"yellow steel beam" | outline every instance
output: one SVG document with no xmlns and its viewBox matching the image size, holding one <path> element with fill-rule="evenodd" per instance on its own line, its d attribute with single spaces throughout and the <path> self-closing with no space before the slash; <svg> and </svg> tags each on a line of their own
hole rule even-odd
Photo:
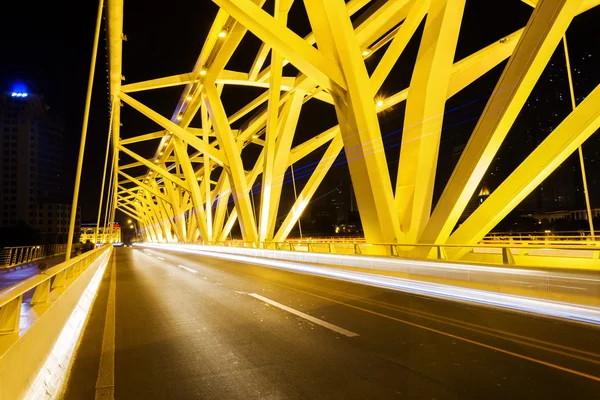
<svg viewBox="0 0 600 400">
<path fill-rule="evenodd" d="M 188 185 L 182 180 L 175 175 L 170 173 L 162 166 L 156 163 L 151 162 L 140 156 L 139 155 L 123 146 L 119 145 L 118 148 L 126 154 L 140 162 L 147 167 L 156 173 L 160 174 L 164 178 L 178 185 L 187 190 L 189 190 Z"/>
<path fill-rule="evenodd" d="M 129 93 L 147 90 L 157 89 L 182 85 L 187 84 L 195 80 L 194 74 L 190 73 L 186 73 L 165 77 L 124 85 L 121 87 L 121 91 L 125 93 Z"/>
<path fill-rule="evenodd" d="M 413 0 L 388 0 L 381 2 L 381 7 L 374 3 L 374 7 L 377 7 L 364 22 L 360 23 L 356 30 L 356 38 L 361 45 L 361 49 L 369 45 L 374 42 L 402 21 L 407 15 Z"/>
<path fill-rule="evenodd" d="M 476 210 L 449 238 L 448 243 L 455 244 L 474 244 L 482 238 L 555 170 L 563 162 L 581 146 L 600 126 L 600 84 L 576 108 L 529 156 Z"/>
<path fill-rule="evenodd" d="M 144 165 L 140 162 L 135 162 L 128 164 L 119 166 L 119 169 L 123 170 L 124 169 L 128 169 L 138 167 Z"/>
<path fill-rule="evenodd" d="M 269 92 L 263 162 L 263 167 L 258 226 L 258 237 L 260 242 L 264 242 L 267 238 L 271 221 L 275 218 L 271 209 L 272 202 L 271 201 L 274 163 L 275 159 L 276 149 L 275 145 L 278 132 L 278 124 L 280 117 L 280 106 L 279 108 L 282 80 L 283 57 L 278 50 L 274 49 L 271 53 L 271 73 L 269 79 Z M 281 24 L 285 28 L 287 17 L 287 12 L 281 8 L 282 5 L 280 0 L 275 1 L 274 21 Z M 293 135 L 292 131 L 289 135 Z"/>
<path fill-rule="evenodd" d="M 239 216 L 240 226 L 245 240 L 255 242 L 258 238 L 258 234 L 249 196 L 249 191 L 246 182 L 242 160 L 240 155 L 217 90 L 214 84 L 205 83 L 204 89 L 205 99 L 205 103 L 213 125 L 219 143 L 224 152 L 228 169 L 228 173 L 233 191 L 233 195 L 236 207 Z"/>
<path fill-rule="evenodd" d="M 121 205 L 117 205 L 117 207 L 120 211 L 124 213 L 130 217 L 135 219 L 140 222 L 142 222 L 143 221 L 141 217 L 136 214 L 131 213 L 128 209 L 126 209 Z"/>
<path fill-rule="evenodd" d="M 270 202 L 267 232 L 265 236 L 266 240 L 271 240 L 273 236 L 278 213 L 280 200 L 283 187 L 283 182 L 288 165 L 289 154 L 303 102 L 304 95 L 300 92 L 294 92 L 287 102 L 281 113 L 278 129 L 273 160 L 270 187 Z M 263 169 L 263 179 L 265 176 Z M 263 194 L 260 195 L 262 200 Z"/>
<path fill-rule="evenodd" d="M 213 227 L 212 206 L 213 200 L 211 196 L 211 174 L 213 169 L 211 167 L 210 158 L 204 153 L 203 160 L 203 179 L 202 184 L 205 206 L 207 238 L 206 240 L 210 241 L 214 240 L 213 231 Z M 201 111 L 201 118 L 203 137 L 205 142 L 208 142 L 211 129 L 210 118 L 206 107 L 203 107 Z"/>
<path fill-rule="evenodd" d="M 286 167 L 290 165 L 294 164 L 311 153 L 330 141 L 335 137 L 340 134 L 339 126 L 336 126 L 308 140 L 292 149 L 289 154 L 289 158 Z"/>
<path fill-rule="evenodd" d="M 120 91 L 122 78 L 122 48 L 123 26 L 123 6 L 124 0 L 107 0 L 107 44 L 108 48 L 107 51 L 109 58 L 109 78 L 110 94 L 114 100 Z"/>
<path fill-rule="evenodd" d="M 267 44 L 263 42 L 249 72 L 249 79 L 255 81 L 257 80 L 258 75 L 264 64 L 271 48 Z"/>
<path fill-rule="evenodd" d="M 123 93 L 119 93 L 119 97 L 126 103 L 147 117 L 165 128 L 179 137 L 190 145 L 198 150 L 206 153 L 216 162 L 220 165 L 222 164 L 222 155 L 220 151 L 216 149 L 186 130 L 138 101 Z"/>
<path fill-rule="evenodd" d="M 447 239 L 496 153 L 551 56 L 581 4 L 581 0 L 544 0 L 534 11 L 523 33 L 517 46 L 491 96 L 478 123 L 467 144 L 455 169 L 438 202 L 429 222 L 419 240 L 423 243 L 442 243 Z"/>
<path fill-rule="evenodd" d="M 212 0 L 263 41 L 279 52 L 295 66 L 322 87 L 330 89 L 330 79 L 341 87 L 345 87 L 345 82 L 337 65 L 327 58 L 318 50 L 308 44 L 301 38 L 249 0 Z"/>
<path fill-rule="evenodd" d="M 388 76 L 399 57 L 403 51 L 429 9 L 430 0 L 415 0 L 413 3 L 404 23 L 400 27 L 393 40 L 378 64 L 370 79 L 374 96 L 375 96 Z"/>
<path fill-rule="evenodd" d="M 326 13 L 328 23 L 324 24 L 321 17 L 315 17 L 318 12 L 307 12 L 317 39 L 317 45 L 321 46 L 320 37 L 330 34 L 333 41 L 325 41 L 326 46 L 333 42 L 335 56 L 346 80 L 347 92 L 336 86 L 332 92 L 351 176 L 361 214 L 361 219 L 365 235 L 368 241 L 390 243 L 398 239 L 400 232 L 399 225 L 394 207 L 393 195 L 374 102 L 370 86 L 364 84 L 369 79 L 359 44 L 342 0 L 313 0 L 304 2 L 307 6 L 321 2 L 321 6 L 316 11 Z"/>
<path fill-rule="evenodd" d="M 187 152 L 187 148 L 179 138 L 174 138 L 174 143 L 176 155 L 179 160 L 184 176 L 189 188 L 193 205 L 192 213 L 197 222 L 197 226 L 200 232 L 202 239 L 211 243 L 212 239 L 208 234 L 206 215 L 204 209 L 204 200 L 190 160 Z"/>
<path fill-rule="evenodd" d="M 118 142 L 122 145 L 126 145 L 139 142 L 156 139 L 164 137 L 167 131 L 163 130 L 159 131 L 141 135 L 126 139 L 122 139 Z"/>
<path fill-rule="evenodd" d="M 154 190 L 151 186 L 147 185 L 141 181 L 127 174 L 120 170 L 119 169 L 118 173 L 123 176 L 129 181 L 135 184 L 142 189 L 143 189 L 151 193 L 158 198 L 160 198 L 167 202 L 171 201 L 168 198 L 158 191 Z"/>
<path fill-rule="evenodd" d="M 424 228 L 430 216 L 445 105 L 462 17 L 466 0 L 431 0 L 428 15 L 410 85 L 411 96 L 407 100 L 400 152 L 400 160 L 396 185 L 395 202 L 403 236 L 398 240 L 402 243 L 414 243 Z M 424 15 L 424 7 L 417 14 L 416 20 Z M 419 23 L 413 20 L 415 26 Z"/>
<path fill-rule="evenodd" d="M 289 212 L 272 240 L 278 242 L 282 241 L 287 237 L 302 214 L 320 184 L 340 153 L 343 147 L 343 141 L 341 135 L 334 138 L 328 147 L 319 163 L 315 169 Z"/>
</svg>

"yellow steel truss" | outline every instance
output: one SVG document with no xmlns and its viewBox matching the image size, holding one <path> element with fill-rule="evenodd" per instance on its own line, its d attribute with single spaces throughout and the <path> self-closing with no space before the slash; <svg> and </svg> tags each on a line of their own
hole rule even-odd
<svg viewBox="0 0 600 400">
<path fill-rule="evenodd" d="M 262 8 L 266 0 L 212 0 L 220 8 L 194 67 L 190 72 L 122 85 L 123 0 L 107 0 L 110 92 L 114 103 L 112 118 L 113 154 L 106 211 L 112 218 L 117 208 L 138 221 L 146 241 L 223 241 L 237 221 L 245 242 L 285 241 L 341 151 L 345 152 L 367 243 L 446 243 L 465 244 L 476 243 L 600 126 L 600 87 L 581 103 L 456 232 L 452 233 L 458 220 L 573 18 L 599 4 L 598 0 L 526 0 L 534 9 L 525 27 L 454 63 L 455 52 L 466 0 L 303 0 L 313 32 L 303 39 L 286 26 L 294 0 L 274 0 L 273 16 Z M 434 211 L 432 201 L 441 132 L 446 101 L 506 59 L 508 63 Z M 395 191 L 388 169 L 377 114 L 407 101 Z M 277 224 L 284 180 L 291 166 L 325 145 L 327 149 L 290 210 L 284 211 L 281 225 Z M 296 146 L 292 146 L 303 105 L 309 101 L 335 107 L 338 125 Z M 380 96 L 382 86 L 423 20 L 424 27 L 410 87 L 385 98 Z M 136 92 L 182 86 L 180 101 L 169 119 L 132 97 Z M 120 105 L 132 108 L 161 126 L 163 130 L 120 139 Z M 247 33 L 263 41 L 248 72 L 224 69 Z M 266 91 L 229 116 L 220 100 L 224 87 L 260 87 Z M 160 140 L 153 158 L 139 155 L 130 146 L 137 142 Z M 261 150 L 250 170 L 244 166 L 246 148 Z M 364 63 L 376 51 L 384 53 L 370 75 Z M 300 72 L 295 76 L 284 76 L 284 67 L 290 63 Z M 142 166 L 148 169 L 143 176 L 133 176 L 127 171 Z M 261 187 L 260 201 L 252 201 L 257 181 Z M 132 158 L 135 163 L 119 164 L 119 154 Z M 231 126 L 242 118 L 248 119 L 238 130 Z M 190 126 L 197 114 L 200 126 Z M 231 198 L 235 208 L 227 208 Z"/>
</svg>

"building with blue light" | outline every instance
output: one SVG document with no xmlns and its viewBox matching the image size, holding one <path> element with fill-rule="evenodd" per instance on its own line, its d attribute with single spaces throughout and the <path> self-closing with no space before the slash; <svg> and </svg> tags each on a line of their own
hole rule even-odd
<svg viewBox="0 0 600 400">
<path fill-rule="evenodd" d="M 19 82 L 0 94 L 0 186 L 2 190 L 0 194 L 0 226 L 3 230 L 27 227 L 39 233 L 37 241 L 49 243 L 56 242 L 65 243 L 68 232 L 68 223 L 70 212 L 70 206 L 64 192 L 64 175 L 63 171 L 64 151 L 63 127 L 59 120 L 51 113 L 42 95 Z M 8 235 L 3 233 L 3 243 Z"/>
</svg>

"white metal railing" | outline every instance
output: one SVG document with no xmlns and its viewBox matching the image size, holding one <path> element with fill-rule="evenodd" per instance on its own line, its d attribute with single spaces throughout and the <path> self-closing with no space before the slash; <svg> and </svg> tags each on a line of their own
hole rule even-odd
<svg viewBox="0 0 600 400">
<path fill-rule="evenodd" d="M 27 263 L 44 258 L 66 253 L 67 244 L 56 244 L 54 245 L 19 246 L 17 247 L 6 247 L 1 250 L 0 255 L 0 269 L 4 269 Z"/>
<path fill-rule="evenodd" d="M 90 251 L 50 268 L 46 271 L 25 280 L 12 286 L 0 291 L 0 335 L 10 334 L 19 332 L 21 305 L 23 301 L 23 296 L 26 292 L 36 289 L 29 305 L 44 304 L 49 304 L 50 293 L 56 289 L 67 287 L 73 281 L 94 261 L 105 251 L 109 250 L 111 246 L 105 246 Z"/>
</svg>

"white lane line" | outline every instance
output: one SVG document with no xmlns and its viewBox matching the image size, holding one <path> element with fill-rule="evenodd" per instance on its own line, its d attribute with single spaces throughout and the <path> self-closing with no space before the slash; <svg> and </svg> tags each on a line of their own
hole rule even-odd
<svg viewBox="0 0 600 400">
<path fill-rule="evenodd" d="M 116 255 L 112 254 L 112 260 L 111 273 L 105 324 L 103 336 L 100 362 L 95 390 L 95 400 L 114 400 L 114 385 L 115 363 L 115 316 L 116 270 Z"/>
<path fill-rule="evenodd" d="M 157 256 L 158 259 L 164 261 L 165 259 L 161 257 Z"/>
<path fill-rule="evenodd" d="M 195 270 L 182 265 L 178 265 L 178 267 L 193 273 L 197 273 L 197 271 Z"/>
<path fill-rule="evenodd" d="M 235 291 L 237 292 L 235 293 L 246 294 L 257 299 L 303 318 L 314 323 L 346 336 L 349 337 L 356 337 L 360 335 L 350 331 L 317 318 L 314 317 L 302 312 L 284 305 L 262 296 L 255 293 L 248 293 Z"/>
</svg>

